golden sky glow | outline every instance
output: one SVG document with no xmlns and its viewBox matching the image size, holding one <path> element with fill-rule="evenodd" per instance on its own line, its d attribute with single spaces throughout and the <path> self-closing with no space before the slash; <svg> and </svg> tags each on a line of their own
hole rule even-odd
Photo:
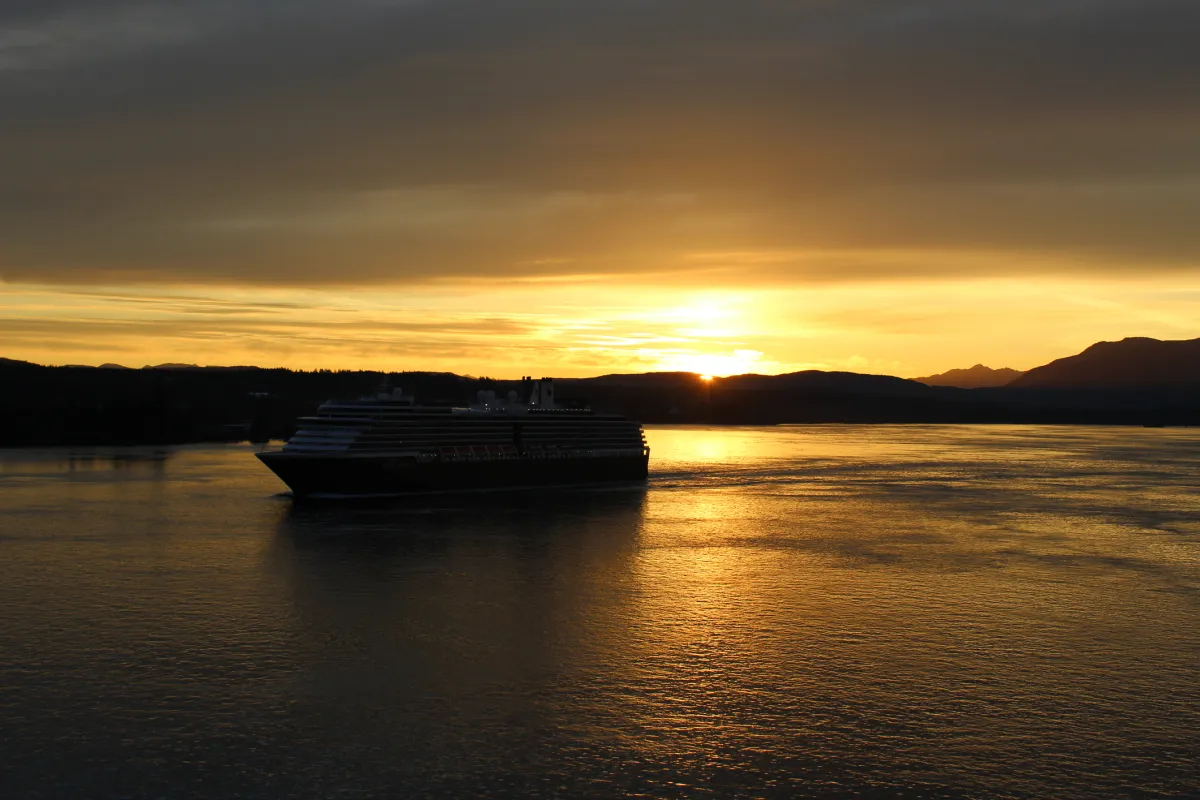
<svg viewBox="0 0 1200 800">
<path fill-rule="evenodd" d="M 196 287 L 139 288 L 0 286 L 4 315 L 0 328 L 7 356 L 55 364 L 116 362 L 131 366 L 168 362 L 338 368 L 437 370 L 504 377 L 542 371 L 562 376 L 582 376 L 622 371 L 683 370 L 719 376 L 749 372 L 774 373 L 804 369 L 848 370 L 914 377 L 977 361 L 1026 369 L 1099 341 L 1133 333 L 1178 339 L 1194 334 L 1200 282 L 1162 288 L 1159 281 L 1068 282 L 992 280 L 726 290 L 684 289 L 611 280 L 555 284 L 513 282 L 501 287 L 462 285 L 344 290 Z"/>
<path fill-rule="evenodd" d="M 488 0 L 379 0 L 133 3 L 122 0 L 0 4 L 0 356 L 50 363 L 196 363 L 577 376 L 619 371 L 682 370 L 714 375 L 819 368 L 918 376 L 974 364 L 1028 368 L 1126 335 L 1192 339 L 1200 334 L 1200 94 L 1199 4 L 1151 0 L 831 0 L 827 2 L 531 0 L 513 6 Z"/>
</svg>

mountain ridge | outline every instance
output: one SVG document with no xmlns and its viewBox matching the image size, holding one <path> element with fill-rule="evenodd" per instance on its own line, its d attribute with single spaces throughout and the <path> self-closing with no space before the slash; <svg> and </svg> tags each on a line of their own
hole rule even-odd
<svg viewBox="0 0 1200 800">
<path fill-rule="evenodd" d="M 1200 385 L 1200 338 L 1188 340 L 1160 340 L 1148 337 L 1128 337 L 1115 342 L 1097 342 L 1076 355 L 1061 358 L 1031 370 L 1008 385 L 1015 389 L 1118 389 L 1131 390 L 1180 388 Z"/>
<path fill-rule="evenodd" d="M 279 368 L 231 367 L 112 369 L 97 367 L 49 367 L 0 358 L 0 446 L 176 444 L 186 442 L 279 439 L 291 436 L 296 418 L 310 414 L 325 400 L 353 398 L 372 393 L 387 382 L 433 405 L 466 405 L 482 389 L 504 392 L 520 388 L 522 382 L 442 373 L 314 370 L 307 372 Z M 557 380 L 561 402 L 586 403 L 598 413 L 621 414 L 648 424 L 953 424 L 958 423 L 1175 425 L 1200 423 L 1200 395 L 1195 386 L 1080 388 L 1065 380 L 1028 388 L 998 387 L 971 389 L 937 386 L 892 376 L 810 370 L 780 375 L 743 375 L 705 380 L 697 374 L 677 372 L 620 374 Z M 1105 356 L 1112 348 L 1102 346 L 1087 357 Z"/>
<path fill-rule="evenodd" d="M 980 363 L 968 368 L 960 368 L 948 370 L 942 373 L 914 379 L 919 382 L 932 386 L 948 386 L 960 388 L 986 388 L 1004 386 L 1023 375 L 1023 371 L 1007 368 L 993 369 Z"/>
<path fill-rule="evenodd" d="M 841 391 L 877 393 L 923 394 L 931 389 L 1121 389 L 1126 390 L 1172 388 L 1200 385 L 1200 338 L 1187 340 L 1160 340 L 1148 337 L 1130 337 L 1114 342 L 1096 342 L 1081 352 L 1023 372 L 1007 368 L 994 369 L 981 364 L 914 379 L 843 371 L 808 370 L 772 375 L 750 373 L 716 378 L 709 385 L 731 390 L 800 390 L 824 392 Z M 511 383 L 515 381 L 427 372 L 390 373 L 370 370 L 291 370 L 284 368 L 245 366 L 205 366 L 175 363 L 147 365 L 136 371 L 112 362 L 98 366 L 74 365 L 55 367 L 0 356 L 0 368 L 30 370 L 69 370 L 78 372 L 204 374 L 236 372 L 257 373 L 390 375 L 395 376 L 439 376 L 443 379 Z M 563 384 L 582 388 L 600 386 L 653 390 L 704 384 L 697 373 L 665 371 L 640 373 L 613 373 L 581 378 L 556 378 Z"/>
</svg>

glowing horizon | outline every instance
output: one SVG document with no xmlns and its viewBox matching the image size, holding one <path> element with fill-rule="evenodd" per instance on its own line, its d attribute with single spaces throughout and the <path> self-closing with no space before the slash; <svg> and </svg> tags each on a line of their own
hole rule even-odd
<svg viewBox="0 0 1200 800">
<path fill-rule="evenodd" d="M 1080 351 L 1094 342 L 1143 335 L 1166 339 L 1193 338 L 1197 332 L 1191 310 L 1200 292 L 1200 281 L 1163 291 L 1156 281 L 1071 282 L 991 280 L 924 282 L 714 292 L 704 289 L 688 292 L 650 286 L 638 287 L 638 305 L 630 304 L 628 285 L 615 281 L 533 287 L 517 285 L 482 292 L 462 287 L 382 287 L 359 291 L 179 286 L 157 287 L 44 287 L 0 284 L 2 356 L 58 365 L 116 363 L 132 367 L 162 363 L 404 371 L 443 371 L 505 378 L 530 373 L 583 377 L 618 372 L 680 371 L 719 377 L 746 373 L 777 374 L 811 368 L 919 377 L 977 364 L 1025 370 Z"/>
</svg>

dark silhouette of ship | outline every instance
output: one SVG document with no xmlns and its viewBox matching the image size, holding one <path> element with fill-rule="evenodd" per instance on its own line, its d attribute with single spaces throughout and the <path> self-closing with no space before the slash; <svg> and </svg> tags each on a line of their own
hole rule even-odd
<svg viewBox="0 0 1200 800">
<path fill-rule="evenodd" d="M 299 419 L 296 433 L 279 449 L 265 449 L 256 455 L 299 497 L 385 496 L 496 489 L 583 485 L 646 480 L 650 452 L 640 423 L 616 414 L 598 414 L 579 404 L 564 408 L 555 401 L 553 380 L 525 378 L 520 389 L 500 399 L 494 391 L 480 390 L 476 402 L 464 407 L 420 405 L 398 388 L 347 402 L 326 401 L 314 415 Z"/>
</svg>

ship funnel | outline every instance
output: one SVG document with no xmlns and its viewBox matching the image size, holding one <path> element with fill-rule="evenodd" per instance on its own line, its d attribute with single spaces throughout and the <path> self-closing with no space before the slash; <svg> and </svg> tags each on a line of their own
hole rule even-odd
<svg viewBox="0 0 1200 800">
<path fill-rule="evenodd" d="M 549 378 L 544 378 L 535 382 L 529 402 L 529 406 L 547 409 L 552 409 L 557 407 L 555 403 L 553 381 Z"/>
</svg>

